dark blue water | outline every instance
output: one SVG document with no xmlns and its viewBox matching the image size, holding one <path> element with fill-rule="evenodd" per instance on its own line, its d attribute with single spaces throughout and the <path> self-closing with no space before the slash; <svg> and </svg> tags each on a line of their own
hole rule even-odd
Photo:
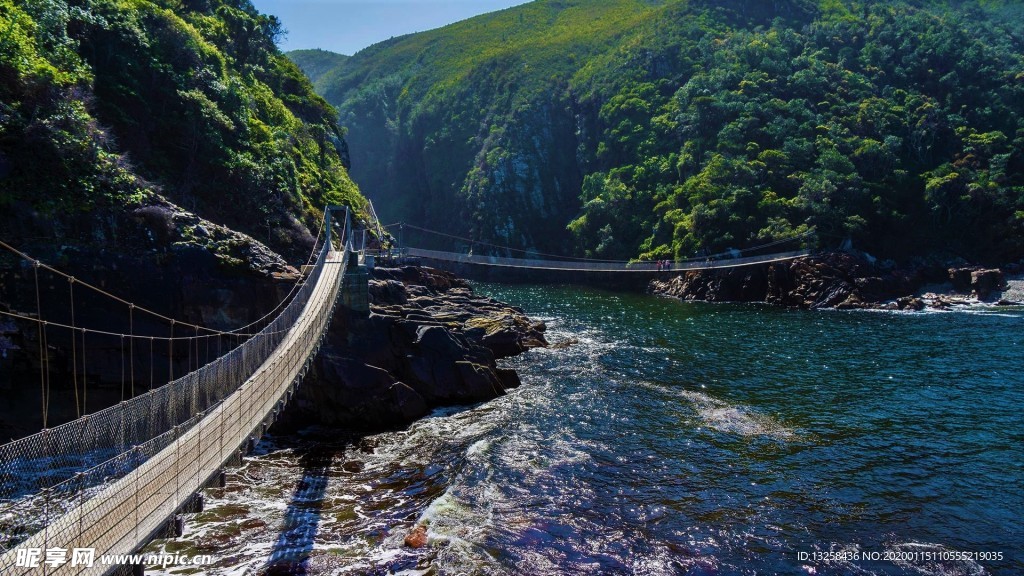
<svg viewBox="0 0 1024 576">
<path fill-rule="evenodd" d="M 315 535 L 306 530 L 304 573 L 317 574 L 865 574 L 1024 574 L 1024 360 L 1021 353 L 1024 311 L 1016 309 L 920 314 L 786 311 L 756 306 L 684 304 L 668 300 L 570 289 L 486 285 L 477 289 L 523 308 L 549 325 L 549 341 L 576 340 L 567 348 L 534 351 L 512 361 L 525 386 L 503 398 L 470 409 L 441 411 L 404 431 L 380 435 L 352 444 L 315 431 L 296 438 L 277 438 L 235 475 L 227 493 L 212 495 L 207 520 L 195 524 L 189 545 L 230 556 L 233 568 L 267 571 L 267 558 L 279 552 L 281 524 L 315 523 Z M 403 536 L 417 523 L 426 523 L 431 544 L 417 551 L 402 547 Z M 317 506 L 294 496 L 310 485 L 320 486 Z M 315 483 L 303 463 L 312 449 L 319 453 Z M 258 519 L 266 525 L 240 530 L 246 520 Z M 226 521 L 218 509 L 238 512 Z M 213 572 L 231 573 L 227 562 Z"/>
</svg>

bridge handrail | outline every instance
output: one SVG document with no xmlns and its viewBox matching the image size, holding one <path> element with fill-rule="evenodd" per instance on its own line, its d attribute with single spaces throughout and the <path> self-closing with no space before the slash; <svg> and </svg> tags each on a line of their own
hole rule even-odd
<svg viewBox="0 0 1024 576">
<path fill-rule="evenodd" d="M 25 497 L 34 494 L 33 500 L 76 501 L 91 488 L 123 476 L 139 464 L 137 449 L 175 429 L 188 428 L 196 423 L 195 415 L 204 413 L 235 391 L 272 353 L 301 315 L 324 269 L 329 247 L 325 242 L 314 267 L 293 299 L 270 324 L 250 339 L 216 360 L 163 386 L 118 404 L 67 423 L 0 446 L 0 517 L 16 515 L 9 513 L 24 503 Z M 24 523 L 20 530 L 45 524 L 45 518 L 25 515 L 17 519 Z"/>
<path fill-rule="evenodd" d="M 96 554 L 129 554 L 150 539 L 176 510 L 216 473 L 221 465 L 242 445 L 263 432 L 267 419 L 271 418 L 318 348 L 336 303 L 345 266 L 343 258 L 333 252 L 332 261 L 326 258 L 318 264 L 320 271 L 315 282 L 311 282 L 307 302 L 298 315 L 298 320 L 282 341 L 230 395 L 187 422 L 128 451 L 145 461 L 130 472 L 88 498 L 84 491 L 70 509 L 62 508 L 59 516 L 47 514 L 46 527 L 19 545 L 32 548 L 96 548 Z M 115 567 L 100 565 L 72 567 L 69 563 L 47 570 L 47 574 L 102 574 Z M 32 569 L 16 566 L 16 553 L 12 550 L 0 557 L 0 574 L 29 574 Z"/>
<path fill-rule="evenodd" d="M 484 255 L 475 255 L 415 248 L 407 248 L 408 255 L 416 257 L 454 262 L 518 268 L 562 270 L 570 271 L 615 272 L 646 272 L 659 271 L 658 264 L 654 262 L 645 262 L 623 263 L 565 261 L 536 259 L 512 258 Z M 809 255 L 808 250 L 797 250 L 767 255 L 676 263 L 672 263 L 662 271 L 680 271 L 727 268 L 786 260 Z"/>
</svg>

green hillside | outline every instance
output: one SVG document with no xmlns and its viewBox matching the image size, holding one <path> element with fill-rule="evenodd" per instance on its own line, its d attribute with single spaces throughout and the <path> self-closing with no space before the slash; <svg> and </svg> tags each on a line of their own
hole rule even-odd
<svg viewBox="0 0 1024 576">
<path fill-rule="evenodd" d="M 122 210 L 158 195 L 214 221 L 248 233 L 287 255 L 307 254 L 310 226 L 315 232 L 322 206 L 331 202 L 361 206 L 365 201 L 346 173 L 345 143 L 335 122 L 337 112 L 314 92 L 308 78 L 274 46 L 281 27 L 275 17 L 259 14 L 247 0 L 0 0 L 0 223 L 5 231 L 17 224 L 23 235 L 26 222 L 46 222 L 37 234 L 72 235 L 60 222 L 86 213 L 102 223 L 106 212 Z M 78 238 L 53 238 L 60 242 L 89 241 L 88 230 Z"/>
<path fill-rule="evenodd" d="M 285 55 L 291 60 L 314 82 L 318 80 L 325 74 L 344 63 L 348 56 L 343 55 L 320 49 L 310 49 L 306 50 L 297 50 L 289 52 Z"/>
<path fill-rule="evenodd" d="M 1009 2 L 794 0 L 751 2 L 736 0 L 542 0 L 379 44 L 359 52 L 317 78 L 316 89 L 338 108 L 352 148 L 352 173 L 388 219 L 402 219 L 500 244 L 605 257 L 686 257 L 705 251 L 759 244 L 813 230 L 812 245 L 830 248 L 847 239 L 872 253 L 901 260 L 923 255 L 1002 261 L 1024 257 L 1024 38 L 1020 6 Z"/>
</svg>

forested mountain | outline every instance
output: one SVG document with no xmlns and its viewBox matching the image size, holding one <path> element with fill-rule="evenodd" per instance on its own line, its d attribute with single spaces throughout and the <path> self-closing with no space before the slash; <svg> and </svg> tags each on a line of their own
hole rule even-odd
<svg viewBox="0 0 1024 576">
<path fill-rule="evenodd" d="M 1014 2 L 901 0 L 874 2 L 843 0 L 539 0 L 532 3 L 375 45 L 339 62 L 331 72 L 317 71 L 316 89 L 338 108 L 352 148 L 353 176 L 389 216 L 499 244 L 604 257 L 687 257 L 703 251 L 754 245 L 812 230 L 812 244 L 834 248 L 846 239 L 879 256 L 907 259 L 924 254 L 1000 262 L 1024 256 L 1024 29 L 1020 8 Z"/>
<path fill-rule="evenodd" d="M 105 224 L 117 214 L 161 196 L 208 219 L 248 233 L 287 255 L 306 255 L 323 206 L 332 202 L 360 206 L 365 202 L 346 173 L 346 147 L 335 121 L 337 112 L 314 92 L 308 78 L 274 46 L 281 29 L 275 17 L 259 14 L 247 0 L 0 0 L 0 226 L 11 241 L 45 236 L 51 244 L 112 240 Z"/>
</svg>

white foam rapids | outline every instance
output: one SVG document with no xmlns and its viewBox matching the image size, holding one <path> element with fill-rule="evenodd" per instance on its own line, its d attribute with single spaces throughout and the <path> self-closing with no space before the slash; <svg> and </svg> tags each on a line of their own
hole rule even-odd
<svg viewBox="0 0 1024 576">
<path fill-rule="evenodd" d="M 797 438 L 796 432 L 771 416 L 759 413 L 747 406 L 735 405 L 699 392 L 691 391 L 682 391 L 681 395 L 690 402 L 697 415 L 706 426 L 723 433 L 747 437 L 766 437 L 778 440 L 789 441 Z"/>
</svg>

